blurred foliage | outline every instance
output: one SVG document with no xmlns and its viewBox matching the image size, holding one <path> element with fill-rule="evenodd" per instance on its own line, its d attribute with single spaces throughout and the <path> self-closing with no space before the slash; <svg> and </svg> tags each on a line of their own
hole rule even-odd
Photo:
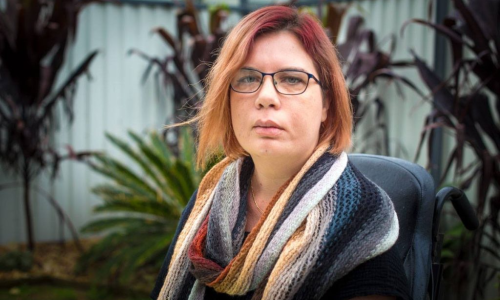
<svg viewBox="0 0 500 300">
<path fill-rule="evenodd" d="M 103 288 L 91 287 L 89 290 L 81 287 L 59 286 L 54 286 L 54 284 L 47 284 L 24 284 L 8 288 L 0 288 L 0 300 L 10 300 L 14 299 L 19 300 L 98 300 L 112 300 L 116 299 L 129 300 L 144 300 L 151 299 L 144 293 L 139 294 L 135 293 L 128 294 L 123 291 L 119 292 Z"/>
<path fill-rule="evenodd" d="M 97 51 L 90 53 L 68 77 L 56 89 L 56 82 L 64 60 L 67 48 L 76 35 L 78 15 L 85 6 L 93 2 L 104 2 L 96 0 L 57 0 L 35 1 L 4 0 L 0 2 L 0 56 L 0 162 L 5 170 L 9 170 L 22 179 L 22 183 L 1 184 L 0 189 L 23 186 L 23 201 L 27 234 L 28 248 L 33 252 L 34 246 L 30 193 L 32 182 L 46 168 L 52 168 L 52 179 L 54 179 L 59 167 L 60 162 L 66 159 L 81 159 L 90 153 L 84 152 L 76 153 L 68 145 L 68 155 L 63 155 L 50 145 L 50 136 L 55 120 L 54 116 L 58 103 L 62 103 L 71 123 L 73 119 L 73 102 L 78 79 L 88 71 L 89 66 L 96 55 Z M 50 203 L 56 210 L 61 221 L 67 223 L 76 240 L 77 235 L 69 219 L 58 204 L 51 197 L 47 197 Z"/>
<path fill-rule="evenodd" d="M 371 128 L 356 140 L 363 141 L 363 145 L 353 149 L 357 152 L 366 152 L 371 149 L 376 153 L 391 156 L 386 110 L 386 101 L 379 93 L 378 87 L 382 83 L 394 83 L 400 99 L 404 99 L 401 83 L 416 91 L 419 95 L 424 95 L 410 80 L 394 71 L 399 68 L 414 66 L 412 61 L 395 60 L 396 37 L 392 35 L 379 40 L 373 30 L 364 28 L 364 19 L 360 16 L 352 16 L 348 21 L 346 38 L 344 43 L 336 45 L 343 64 L 343 70 L 350 93 L 353 110 L 354 132 L 374 109 L 374 124 L 366 127 Z M 342 16 L 337 9 L 328 9 L 328 16 Z M 333 7 L 337 4 L 331 3 L 329 7 Z M 383 48 L 388 43 L 388 49 Z M 328 32 L 333 32 L 330 27 Z"/>
<path fill-rule="evenodd" d="M 172 90 L 173 94 L 165 97 L 173 99 L 176 122 L 188 119 L 195 111 L 203 96 L 204 80 L 217 56 L 216 50 L 220 47 L 226 32 L 223 28 L 223 24 L 227 17 L 229 12 L 227 5 L 212 6 L 209 10 L 209 34 L 204 34 L 201 28 L 197 11 L 192 1 L 188 0 L 185 8 L 180 10 L 177 15 L 176 37 L 166 29 L 160 27 L 152 29 L 152 33 L 159 35 L 170 50 L 170 54 L 163 57 L 152 57 L 137 49 L 131 49 L 128 53 L 138 55 L 147 61 L 148 65 L 143 75 L 143 83 L 147 80 L 152 70 L 156 68 L 155 78 L 159 95 L 163 95 L 160 91 Z M 168 125 L 172 120 L 167 120 Z"/>
<path fill-rule="evenodd" d="M 11 251 L 0 255 L 0 271 L 5 272 L 16 270 L 26 272 L 30 270 L 33 264 L 33 256 L 31 252 L 27 251 Z"/>
<path fill-rule="evenodd" d="M 446 164 L 441 175 L 441 184 L 452 174 L 454 182 L 465 191 L 475 185 L 478 189 L 475 200 L 476 210 L 480 223 L 479 229 L 471 233 L 457 227 L 450 232 L 454 240 L 445 245 L 446 253 L 450 258 L 448 266 L 453 270 L 449 274 L 452 285 L 452 291 L 459 300 L 472 289 L 474 299 L 483 298 L 486 285 L 500 274 L 500 175 L 500 124 L 498 119 L 500 113 L 500 30 L 498 21 L 500 16 L 500 0 L 477 0 L 466 3 L 461 0 L 453 0 L 455 10 L 439 24 L 419 19 L 408 20 L 402 30 L 409 24 L 414 23 L 430 27 L 446 38 L 450 45 L 452 69 L 450 73 L 443 79 L 413 52 L 415 66 L 431 94 L 423 99 L 432 102 L 433 108 L 427 118 L 422 133 L 417 158 L 421 151 L 424 140 L 428 139 L 428 162 L 435 147 L 439 147 L 433 139 L 436 129 L 443 128 L 455 138 L 452 152 L 444 158 Z M 467 147 L 474 154 L 474 160 L 469 164 L 464 166 L 464 152 Z"/>
<path fill-rule="evenodd" d="M 110 134 L 106 134 L 107 139 L 127 156 L 133 165 L 118 160 L 107 154 L 94 155 L 96 162 L 89 162 L 92 169 L 114 182 L 96 186 L 92 191 L 104 201 L 93 209 L 103 217 L 89 223 L 82 228 L 82 233 L 104 233 L 105 237 L 82 256 L 77 265 L 76 272 L 82 272 L 93 266 L 97 267 L 97 275 L 94 280 L 102 282 L 106 279 L 123 284 L 131 280 L 137 269 L 151 264 L 159 269 L 175 232 L 178 220 L 183 209 L 198 185 L 202 175 L 195 167 L 194 140 L 190 128 L 181 128 L 175 152 L 167 144 L 160 134 L 152 131 L 149 135 L 149 142 L 129 130 L 129 137 L 135 142 L 136 150 L 126 142 Z"/>
</svg>

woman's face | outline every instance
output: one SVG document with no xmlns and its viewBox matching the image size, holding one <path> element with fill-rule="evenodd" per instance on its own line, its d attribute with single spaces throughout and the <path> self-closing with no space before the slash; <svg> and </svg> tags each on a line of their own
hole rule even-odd
<svg viewBox="0 0 500 300">
<path fill-rule="evenodd" d="M 318 143 L 321 122 L 325 121 L 328 108 L 323 106 L 321 86 L 311 78 L 305 92 L 299 95 L 285 95 L 278 93 L 273 85 L 271 76 L 264 76 L 264 80 L 257 92 L 246 94 L 240 93 L 230 90 L 230 100 L 232 124 L 238 142 L 253 158 L 262 157 L 292 158 L 302 162 L 311 155 Z M 283 70 L 300 70 L 310 73 L 319 79 L 319 75 L 311 59 L 296 36 L 286 30 L 275 33 L 267 34 L 257 38 L 248 55 L 243 67 L 267 73 L 271 73 Z"/>
</svg>

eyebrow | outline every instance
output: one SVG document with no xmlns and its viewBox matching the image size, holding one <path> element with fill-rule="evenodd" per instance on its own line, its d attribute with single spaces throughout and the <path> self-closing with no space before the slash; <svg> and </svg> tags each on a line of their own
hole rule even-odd
<svg viewBox="0 0 500 300">
<path fill-rule="evenodd" d="M 283 67 L 285 68 L 281 68 L 274 72 L 287 71 L 300 71 L 308 73 L 305 69 L 297 67 Z M 258 71 L 262 72 L 261 71 L 255 68 L 244 66 L 240 69 L 253 70 Z"/>
</svg>

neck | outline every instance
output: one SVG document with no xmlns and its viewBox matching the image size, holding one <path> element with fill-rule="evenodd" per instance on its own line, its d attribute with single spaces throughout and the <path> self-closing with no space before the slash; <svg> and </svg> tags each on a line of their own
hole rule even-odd
<svg viewBox="0 0 500 300">
<path fill-rule="evenodd" d="M 294 175 L 298 173 L 307 160 L 307 157 L 301 160 L 299 159 L 295 160 L 289 159 L 285 161 L 278 161 L 275 159 L 265 159 L 257 157 L 252 157 L 255 168 L 252 177 L 252 186 L 255 192 L 255 196 L 259 199 L 258 202 L 268 204 L 281 186 Z"/>
</svg>

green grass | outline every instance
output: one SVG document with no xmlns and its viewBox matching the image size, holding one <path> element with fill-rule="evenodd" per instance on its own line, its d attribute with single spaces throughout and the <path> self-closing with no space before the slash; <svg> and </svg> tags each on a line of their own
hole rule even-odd
<svg viewBox="0 0 500 300">
<path fill-rule="evenodd" d="M 97 288 L 92 288 L 88 290 L 84 290 L 67 287 L 62 287 L 47 285 L 23 285 L 10 288 L 0 288 L 0 300 L 110 300 L 114 299 L 133 300 L 149 300 L 149 296 L 133 296 L 115 295 L 111 292 L 105 289 Z"/>
</svg>

